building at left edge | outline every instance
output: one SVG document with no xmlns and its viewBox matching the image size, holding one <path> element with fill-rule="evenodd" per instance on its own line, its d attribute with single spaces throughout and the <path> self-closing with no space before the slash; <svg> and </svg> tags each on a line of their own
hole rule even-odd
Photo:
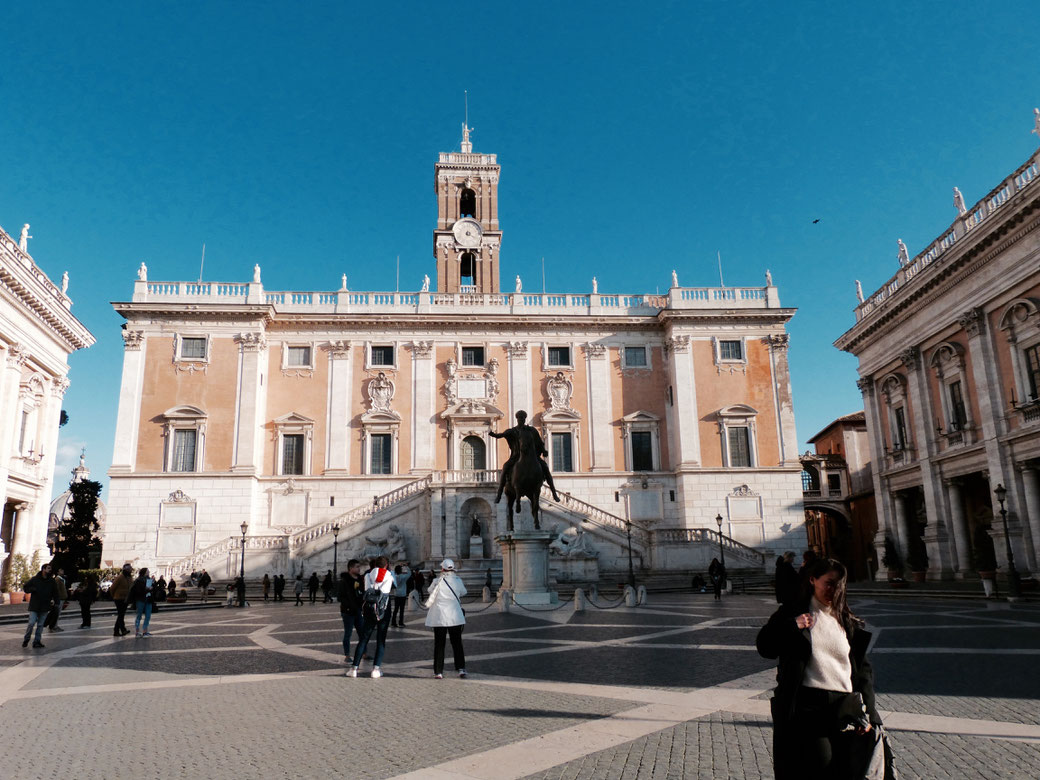
<svg viewBox="0 0 1040 780">
<path fill-rule="evenodd" d="M 467 128 L 461 150 L 440 153 L 432 167 L 437 220 L 432 226 L 433 257 L 426 278 L 410 292 L 357 292 L 336 274 L 339 289 L 311 292 L 268 291 L 256 266 L 251 281 L 220 283 L 154 281 L 142 265 L 130 299 L 113 304 L 124 319 L 125 353 L 102 562 L 137 562 L 174 576 L 205 567 L 216 579 L 238 573 L 242 551 L 249 576 L 332 569 L 349 558 L 381 553 L 427 567 L 447 555 L 457 560 L 461 573 L 482 583 L 487 570 L 502 571 L 497 536 L 504 528 L 505 503 L 494 503 L 499 471 L 509 452 L 491 433 L 509 427 L 522 409 L 546 441 L 561 502 L 543 492 L 542 527 L 553 531 L 551 567 L 557 582 L 623 581 L 631 566 L 643 577 L 705 571 L 712 557 L 724 555 L 728 568 L 762 571 L 776 551 L 805 546 L 801 483 L 788 368 L 786 324 L 795 310 L 783 307 L 768 272 L 763 287 L 682 288 L 674 271 L 667 294 L 617 295 L 591 291 L 563 294 L 524 292 L 520 278 L 500 286 L 500 260 L 508 215 L 499 223 L 498 192 L 501 169 L 495 154 L 474 152 Z"/>
<path fill-rule="evenodd" d="M 95 343 L 94 337 L 71 312 L 72 302 L 67 293 L 67 275 L 58 285 L 51 281 L 27 253 L 27 224 L 18 242 L 0 228 L 0 420 L 0 499 L 4 508 L 0 528 L 0 557 L 5 575 L 13 553 L 29 557 L 38 550 L 45 559 L 50 557 L 47 545 L 49 511 L 62 402 L 69 385 L 68 355 Z"/>
</svg>

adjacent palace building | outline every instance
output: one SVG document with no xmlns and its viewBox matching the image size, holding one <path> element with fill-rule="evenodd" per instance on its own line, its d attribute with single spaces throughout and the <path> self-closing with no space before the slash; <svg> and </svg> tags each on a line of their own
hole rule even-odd
<svg viewBox="0 0 1040 780">
<path fill-rule="evenodd" d="M 856 308 L 856 323 L 835 345 L 857 356 L 870 442 L 879 525 L 875 541 L 879 561 L 887 538 L 898 548 L 906 570 L 926 571 L 931 579 L 973 576 L 995 549 L 998 565 L 1006 571 L 1008 540 L 1019 574 L 1036 573 L 1040 562 L 1040 177 L 1038 152 L 970 208 L 955 190 L 956 220 L 917 256 L 911 259 L 900 245 L 900 271 Z"/>
<path fill-rule="evenodd" d="M 206 566 L 217 578 L 237 572 L 242 549 L 249 574 L 322 570 L 353 555 L 387 552 L 392 559 L 426 563 L 452 555 L 472 577 L 500 564 L 495 537 L 504 527 L 505 505 L 493 503 L 499 468 L 509 451 L 488 433 L 510 426 L 521 408 L 544 436 L 562 503 L 542 496 L 543 526 L 554 531 L 553 566 L 558 581 L 592 581 L 628 572 L 629 561 L 644 576 L 703 569 L 723 544 L 728 567 L 761 569 L 768 553 L 805 546 L 801 481 L 788 369 L 786 324 L 795 311 L 781 307 L 776 287 L 683 288 L 676 282 L 662 295 L 564 294 L 504 291 L 500 284 L 499 166 L 494 154 L 474 153 L 466 127 L 461 151 L 440 154 L 434 177 L 438 216 L 433 232 L 436 279 L 419 292 L 355 292 L 344 289 L 325 292 L 265 291 L 258 266 L 250 283 L 151 282 L 143 265 L 131 300 L 114 304 L 124 319 L 125 352 L 103 558 L 112 564 L 130 560 L 176 574 Z"/>
</svg>

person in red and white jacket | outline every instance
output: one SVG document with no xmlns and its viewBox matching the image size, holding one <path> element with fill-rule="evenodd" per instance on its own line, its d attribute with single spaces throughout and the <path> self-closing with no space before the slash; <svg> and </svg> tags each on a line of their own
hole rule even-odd
<svg viewBox="0 0 1040 780">
<path fill-rule="evenodd" d="M 390 596 L 395 583 L 393 573 L 389 571 L 387 557 L 381 556 L 375 560 L 375 566 L 365 575 L 362 599 L 364 629 L 355 650 L 352 667 L 345 675 L 349 677 L 357 677 L 360 665 L 373 631 L 375 631 L 377 644 L 371 678 L 378 678 L 382 676 L 381 663 L 385 650 L 385 645 L 391 618 L 391 611 L 389 607 Z"/>
</svg>

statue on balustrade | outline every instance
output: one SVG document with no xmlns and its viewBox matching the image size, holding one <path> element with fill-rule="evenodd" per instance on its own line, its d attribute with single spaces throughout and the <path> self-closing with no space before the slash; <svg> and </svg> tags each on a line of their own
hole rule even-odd
<svg viewBox="0 0 1040 780">
<path fill-rule="evenodd" d="M 138 270 L 137 276 L 138 280 L 143 281 L 147 281 L 147 267 L 145 263 L 146 262 L 142 262 Z"/>
<path fill-rule="evenodd" d="M 540 528 L 538 517 L 538 501 L 542 483 L 548 484 L 555 501 L 560 502 L 548 464 L 543 460 L 548 452 L 540 435 L 536 429 L 526 424 L 527 414 L 523 409 L 516 413 L 517 425 L 501 433 L 488 431 L 493 438 L 505 438 L 510 449 L 510 456 L 503 466 L 496 500 L 499 504 L 504 491 L 509 501 L 507 517 L 508 529 L 513 531 L 513 512 L 520 512 L 520 499 L 525 496 L 529 499 L 536 530 Z"/>
<path fill-rule="evenodd" d="M 963 196 L 958 187 L 953 187 L 954 199 L 954 204 L 960 214 L 963 215 L 967 213 L 965 202 Z"/>
<path fill-rule="evenodd" d="M 899 249 L 898 250 L 898 258 L 900 266 L 903 267 L 909 264 L 910 260 L 907 248 L 902 239 L 897 239 Z"/>
<path fill-rule="evenodd" d="M 27 240 L 33 238 L 33 236 L 29 235 L 30 224 L 24 224 L 20 234 L 19 243 L 19 247 L 22 252 L 28 253 L 27 246 Z"/>
</svg>

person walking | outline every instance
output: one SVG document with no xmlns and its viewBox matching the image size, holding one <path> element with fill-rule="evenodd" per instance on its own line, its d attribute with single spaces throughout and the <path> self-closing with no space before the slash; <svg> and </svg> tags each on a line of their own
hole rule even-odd
<svg viewBox="0 0 1040 780">
<path fill-rule="evenodd" d="M 864 623 L 849 610 L 846 597 L 847 572 L 843 564 L 833 559 L 819 559 L 810 564 L 805 585 L 798 599 L 780 606 L 757 635 L 756 646 L 763 658 L 778 659 L 777 685 L 770 703 L 773 722 L 774 771 L 777 779 L 826 780 L 862 777 L 866 762 L 858 764 L 864 753 L 872 752 L 872 747 L 861 748 L 865 736 L 871 746 L 878 735 L 869 733 L 883 723 L 876 709 L 872 668 L 865 655 L 872 635 L 863 629 Z"/>
<path fill-rule="evenodd" d="M 198 585 L 202 603 L 207 603 L 208 601 L 209 589 L 212 579 L 205 568 L 203 569 L 198 579 Z"/>
<path fill-rule="evenodd" d="M 394 626 L 404 627 L 404 615 L 407 599 L 408 589 L 410 578 L 410 572 L 407 567 L 399 564 L 395 566 L 394 571 L 393 604 L 391 618 L 391 625 Z"/>
<path fill-rule="evenodd" d="M 333 601 L 332 593 L 333 585 L 332 573 L 331 570 L 327 570 L 327 572 L 321 583 L 321 588 L 323 595 L 323 603 L 329 603 Z"/>
<path fill-rule="evenodd" d="M 303 604 L 302 596 L 304 588 L 304 585 L 302 577 L 302 572 L 296 576 L 294 587 L 294 592 L 296 599 L 295 606 L 299 606 Z"/>
<path fill-rule="evenodd" d="M 425 625 L 434 629 L 434 678 L 443 679 L 445 644 L 446 638 L 450 638 L 453 652 L 455 668 L 460 678 L 467 678 L 462 637 L 465 621 L 465 613 L 461 603 L 461 598 L 467 591 L 462 581 L 455 572 L 455 565 L 452 559 L 448 558 L 442 561 L 440 575 L 431 586 L 429 596 L 425 605 L 428 609 Z"/>
<path fill-rule="evenodd" d="M 35 629 L 35 635 L 33 639 L 33 648 L 44 648 L 41 638 L 43 626 L 51 609 L 58 598 L 58 591 L 56 583 L 52 575 L 52 565 L 48 563 L 42 566 L 39 572 L 30 579 L 24 587 L 24 591 L 30 595 L 28 608 L 29 616 L 27 627 L 23 638 L 22 647 L 27 647 Z"/>
<path fill-rule="evenodd" d="M 124 637 L 129 632 L 125 625 L 125 616 L 127 609 L 130 590 L 133 582 L 131 563 L 124 563 L 121 572 L 114 578 L 109 591 L 116 608 L 116 619 L 113 631 L 113 637 Z"/>
<path fill-rule="evenodd" d="M 130 599 L 136 606 L 135 637 L 147 637 L 151 635 L 148 629 L 154 604 L 154 594 L 155 582 L 150 575 L 148 568 L 142 568 L 132 586 L 130 592 Z"/>
<path fill-rule="evenodd" d="M 50 610 L 45 621 L 45 626 L 51 632 L 62 632 L 65 630 L 57 625 L 60 618 L 62 610 L 67 607 L 69 595 L 66 585 L 65 574 L 64 569 L 59 567 L 54 574 L 53 578 L 57 591 L 57 600 Z"/>
<path fill-rule="evenodd" d="M 275 601 L 284 601 L 284 591 L 286 583 L 284 574 L 280 574 L 275 576 L 275 589 L 274 591 Z"/>
<path fill-rule="evenodd" d="M 794 568 L 793 563 L 795 556 L 794 552 L 788 551 L 777 559 L 775 577 L 775 594 L 777 603 L 787 604 L 797 600 L 800 596 L 800 579 L 798 573 Z"/>
<path fill-rule="evenodd" d="M 339 594 L 340 609 L 344 632 L 343 640 L 344 660 L 349 663 L 351 659 L 349 647 L 351 634 L 356 631 L 360 643 L 364 630 L 362 599 L 364 587 L 364 581 L 360 574 L 360 561 L 352 558 L 347 565 L 347 569 L 341 575 Z"/>
<path fill-rule="evenodd" d="M 99 590 L 96 576 L 93 574 L 87 574 L 84 582 L 79 585 L 75 594 L 80 606 L 81 616 L 81 629 L 87 628 L 91 628 L 91 606 L 97 599 Z"/>
<path fill-rule="evenodd" d="M 709 577 L 713 585 L 715 600 L 721 600 L 721 593 L 725 583 L 725 567 L 717 558 L 713 558 L 708 570 Z"/>
<path fill-rule="evenodd" d="M 311 604 L 316 603 L 316 598 L 320 583 L 318 576 L 316 572 L 313 572 L 308 581 L 309 600 Z"/>
<path fill-rule="evenodd" d="M 269 594 L 271 585 L 271 581 L 268 573 L 265 573 L 262 580 L 262 592 L 264 601 L 268 602 L 269 598 Z"/>
<path fill-rule="evenodd" d="M 371 678 L 378 678 L 382 676 L 381 667 L 391 615 L 389 607 L 389 599 L 395 580 L 387 567 L 389 562 L 385 556 L 379 556 L 376 560 L 376 566 L 364 576 L 364 589 L 362 605 L 363 632 L 355 650 L 352 667 L 347 671 L 346 676 L 357 677 L 361 661 L 373 632 L 375 632 L 377 644 Z"/>
</svg>

